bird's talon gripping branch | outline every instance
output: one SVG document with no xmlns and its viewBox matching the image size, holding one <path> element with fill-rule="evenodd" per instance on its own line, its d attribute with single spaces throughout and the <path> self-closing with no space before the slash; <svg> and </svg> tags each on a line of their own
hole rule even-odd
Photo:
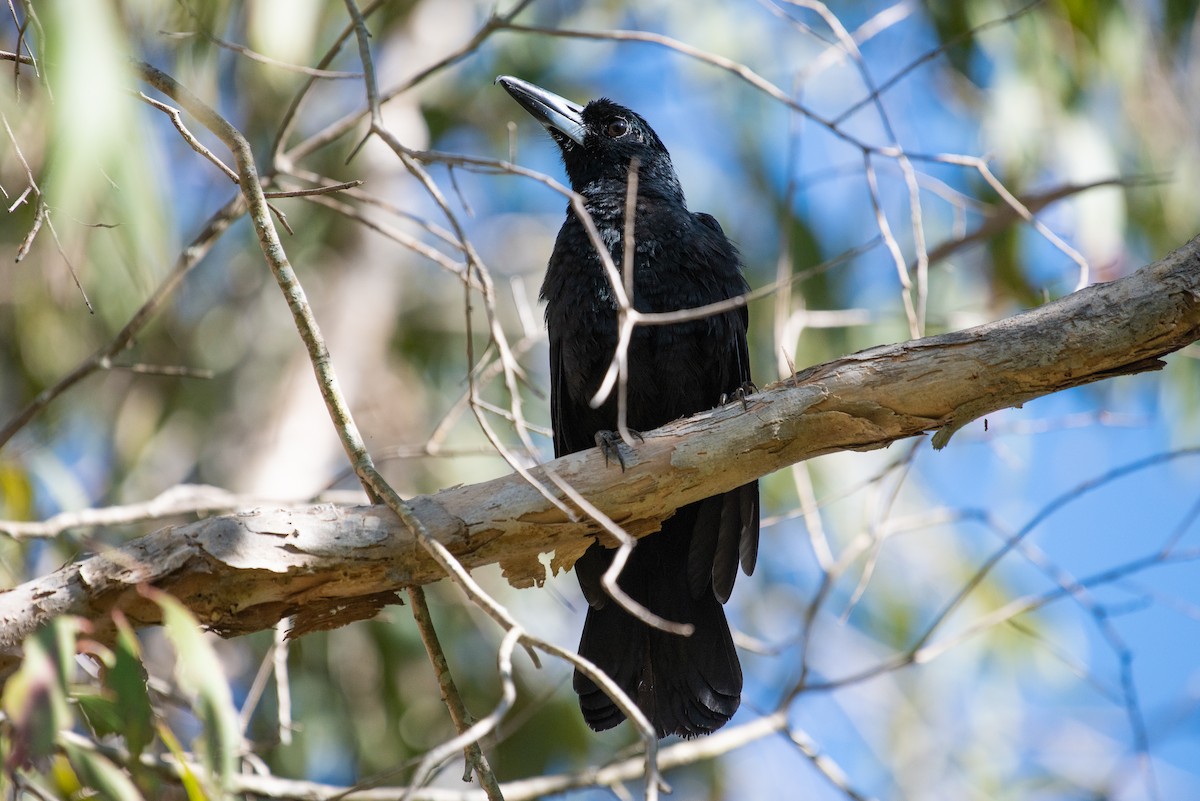
<svg viewBox="0 0 1200 801">
<path fill-rule="evenodd" d="M 627 466 L 620 448 L 624 441 L 619 432 L 611 430 L 601 430 L 596 432 L 594 438 L 596 445 L 604 455 L 607 467 L 611 460 L 616 460 L 624 473 Z M 638 440 L 645 442 L 642 433 L 630 429 L 629 433 Z"/>
<path fill-rule="evenodd" d="M 720 400 L 720 405 L 723 406 L 731 402 L 735 402 L 740 401 L 744 411 L 748 411 L 750 406 L 748 397 L 758 391 L 756 386 L 752 381 L 747 381 L 740 386 L 731 393 L 722 393 Z"/>
<path fill-rule="evenodd" d="M 757 393 L 758 389 L 752 381 L 745 381 L 733 394 L 733 399 L 741 401 L 744 411 L 748 411 L 750 406 L 748 398 L 751 395 Z"/>
</svg>

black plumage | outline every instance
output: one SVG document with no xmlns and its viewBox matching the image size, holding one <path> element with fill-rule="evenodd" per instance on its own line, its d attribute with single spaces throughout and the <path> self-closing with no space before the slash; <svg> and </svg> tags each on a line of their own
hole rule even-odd
<svg viewBox="0 0 1200 801">
<path fill-rule="evenodd" d="M 758 487 L 756 482 L 678 509 L 661 530 L 639 540 L 618 581 L 624 592 L 664 619 L 694 625 L 694 634 L 686 637 L 651 627 L 623 610 L 603 589 L 601 580 L 614 552 L 595 543 L 574 566 L 589 608 L 578 652 L 605 671 L 640 706 L 661 735 L 705 735 L 726 723 L 740 704 L 742 673 L 721 604 L 729 598 L 740 563 L 747 574 L 753 571 L 758 542 Z M 605 98 L 581 106 L 516 78 L 502 77 L 497 81 L 548 130 L 560 149 L 572 188 L 581 195 L 615 264 L 623 271 L 624 213 L 631 160 L 637 159 L 638 190 L 636 206 L 633 306 L 641 312 L 663 312 L 696 308 L 746 293 L 738 253 L 713 216 L 689 212 L 667 150 L 643 117 Z M 597 433 L 617 428 L 616 391 L 596 409 L 590 405 L 612 360 L 618 339 L 617 304 L 608 277 L 580 219 L 569 206 L 542 284 L 550 346 L 551 406 L 555 453 L 561 455 L 593 447 Z M 741 308 L 685 322 L 635 328 L 628 350 L 627 423 L 634 430 L 647 430 L 716 405 L 750 384 L 746 308 Z M 597 731 L 617 725 L 625 716 L 593 682 L 577 671 L 573 682 L 586 722 Z"/>
</svg>

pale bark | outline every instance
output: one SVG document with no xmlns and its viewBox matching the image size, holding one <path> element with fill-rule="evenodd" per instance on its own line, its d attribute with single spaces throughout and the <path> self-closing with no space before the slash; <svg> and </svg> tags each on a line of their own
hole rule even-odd
<svg viewBox="0 0 1200 801">
<path fill-rule="evenodd" d="M 1159 358 L 1200 338 L 1200 238 L 1121 281 L 1092 286 L 1042 307 L 973 329 L 867 350 L 804 371 L 747 399 L 650 431 L 628 456 L 624 473 L 595 450 L 566 456 L 532 472 L 543 482 L 549 469 L 635 536 L 652 532 L 677 506 L 715 494 L 804 459 L 834 451 L 878 449 L 895 440 L 937 430 L 939 446 L 957 428 L 988 413 L 1072 386 L 1162 367 Z M 178 597 L 214 630 L 229 635 L 264 629 L 291 614 L 301 632 L 345 623 L 374 613 L 405 586 L 430 583 L 444 574 L 401 523 L 383 507 L 325 507 L 257 509 L 169 527 L 0 593 L 0 676 L 16 665 L 21 640 L 52 616 L 70 614 L 93 619 L 102 638 L 108 613 L 119 607 L 137 626 L 158 623 L 159 608 L 137 593 L 138 584 L 151 584 Z M 411 500 L 427 529 L 470 569 L 497 562 L 518 587 L 539 583 L 547 573 L 540 555 L 551 554 L 554 568 L 570 566 L 600 528 L 581 514 L 572 521 L 520 476 L 510 476 Z"/>
</svg>

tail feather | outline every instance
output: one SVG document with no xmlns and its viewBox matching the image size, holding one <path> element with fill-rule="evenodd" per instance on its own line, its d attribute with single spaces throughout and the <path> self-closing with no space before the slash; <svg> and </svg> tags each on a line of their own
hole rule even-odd
<svg viewBox="0 0 1200 801">
<path fill-rule="evenodd" d="M 693 634 L 687 637 L 658 630 L 638 620 L 605 595 L 598 581 L 612 559 L 612 551 L 595 544 L 576 565 L 576 571 L 590 605 L 578 652 L 606 673 L 647 715 L 660 737 L 672 734 L 689 737 L 710 733 L 725 724 L 738 709 L 743 678 L 725 614 L 710 582 L 697 593 L 694 565 L 689 566 L 688 552 L 697 533 L 697 518 L 712 514 L 711 499 L 684 508 L 666 522 L 662 530 L 638 542 L 618 582 L 633 599 L 661 617 L 695 626 Z M 596 684 L 577 670 L 573 682 L 586 723 L 597 732 L 613 727 L 626 717 Z"/>
</svg>

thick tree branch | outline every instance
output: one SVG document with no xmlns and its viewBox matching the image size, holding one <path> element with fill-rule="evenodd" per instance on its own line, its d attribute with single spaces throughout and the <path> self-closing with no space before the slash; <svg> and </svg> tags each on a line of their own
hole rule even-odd
<svg viewBox="0 0 1200 801">
<path fill-rule="evenodd" d="M 934 429 L 941 445 L 954 430 L 982 415 L 1073 386 L 1161 367 L 1159 358 L 1200 338 L 1200 242 L 1199 238 L 1121 281 L 1091 286 L 1040 308 L 976 328 L 868 350 L 805 371 L 752 397 L 651 431 L 627 459 L 627 471 L 604 467 L 604 457 L 594 450 L 559 458 L 546 466 L 631 533 L 640 536 L 656 529 L 672 508 L 729 489 L 790 464 L 832 451 L 872 449 Z M 298 632 L 345 624 L 397 601 L 396 590 L 441 579 L 445 572 L 387 508 L 322 506 L 258 509 L 167 528 L 0 594 L 0 676 L 15 665 L 21 640 L 53 615 L 74 614 L 94 620 L 101 638 L 109 611 L 120 607 L 135 625 L 157 624 L 159 611 L 134 590 L 148 582 L 176 596 L 217 632 L 230 635 L 265 629 L 286 615 L 296 615 Z M 522 477 L 511 476 L 413 499 L 411 507 L 429 533 L 470 569 L 497 562 L 517 586 L 531 586 L 546 577 L 541 555 L 553 553 L 552 568 L 567 568 L 600 530 L 590 519 L 570 520 Z"/>
</svg>

